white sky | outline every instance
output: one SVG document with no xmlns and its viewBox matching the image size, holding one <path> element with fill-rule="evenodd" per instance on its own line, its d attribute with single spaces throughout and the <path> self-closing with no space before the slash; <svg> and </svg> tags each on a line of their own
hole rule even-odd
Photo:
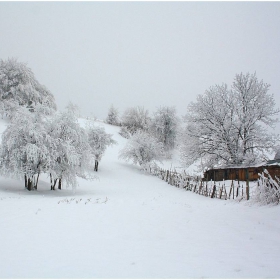
<svg viewBox="0 0 280 280">
<path fill-rule="evenodd" d="M 48 87 L 55 96 L 59 109 L 63 109 L 70 100 L 79 106 L 83 115 L 93 115 L 100 118 L 105 118 L 111 103 L 122 113 L 126 107 L 140 105 L 146 107 L 151 112 L 161 105 L 175 105 L 179 115 L 185 114 L 187 105 L 212 85 L 224 83 L 231 84 L 236 73 L 245 72 L 257 72 L 257 77 L 272 85 L 269 92 L 273 92 L 279 108 L 280 104 L 280 2 L 0 2 L 0 58 L 16 57 L 19 61 L 26 62 L 33 71 L 39 82 Z"/>
</svg>

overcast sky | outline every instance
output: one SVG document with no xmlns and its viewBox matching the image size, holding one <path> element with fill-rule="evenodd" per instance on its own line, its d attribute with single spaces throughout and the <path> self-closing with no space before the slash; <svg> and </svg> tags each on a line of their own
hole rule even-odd
<svg viewBox="0 0 280 280">
<path fill-rule="evenodd" d="M 16 57 L 20 62 L 27 62 L 41 84 L 45 85 L 54 95 L 60 111 L 71 101 L 79 106 L 82 114 L 105 118 L 111 103 L 122 112 L 125 108 L 138 105 L 146 107 L 151 112 L 162 105 L 175 106 L 180 116 L 186 113 L 187 105 L 212 85 L 225 83 L 231 84 L 236 73 L 244 72 L 257 73 L 257 77 L 272 85 L 269 91 L 274 94 L 278 107 L 280 107 L 280 2 L 0 2 L 0 58 Z"/>
</svg>

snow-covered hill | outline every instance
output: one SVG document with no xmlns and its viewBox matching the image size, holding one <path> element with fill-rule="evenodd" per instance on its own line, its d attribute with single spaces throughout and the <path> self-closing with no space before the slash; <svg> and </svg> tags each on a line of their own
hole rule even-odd
<svg viewBox="0 0 280 280">
<path fill-rule="evenodd" d="M 70 189 L 50 191 L 47 176 L 39 182 L 38 191 L 25 191 L 23 182 L 0 177 L 0 278 L 205 278 L 280 278 L 280 269 L 278 264 L 280 257 L 280 247 L 279 243 L 280 233 L 280 207 L 264 207 L 250 206 L 243 203 L 206 198 L 171 186 L 156 178 L 144 173 L 137 167 L 119 160 L 118 153 L 127 140 L 118 135 L 119 128 L 102 123 L 98 123 L 111 133 L 118 144 L 108 148 L 99 166 L 98 179 L 93 181 L 79 180 L 79 186 L 74 194 Z M 6 123 L 0 122 L 0 134 Z"/>
</svg>

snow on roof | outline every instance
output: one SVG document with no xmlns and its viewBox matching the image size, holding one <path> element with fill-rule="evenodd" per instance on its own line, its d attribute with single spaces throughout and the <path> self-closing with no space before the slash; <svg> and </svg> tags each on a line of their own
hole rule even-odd
<svg viewBox="0 0 280 280">
<path fill-rule="evenodd" d="M 266 166 L 277 165 L 279 165 L 280 167 L 280 159 L 273 159 L 275 160 L 271 160 L 267 161 Z"/>
<path fill-rule="evenodd" d="M 275 160 L 274 160 L 270 161 L 265 161 L 252 164 L 247 164 L 233 165 L 229 165 L 216 167 L 212 168 L 216 170 L 219 169 L 231 169 L 244 168 L 257 167 L 273 165 L 280 165 L 280 160 L 276 161 L 276 163 L 274 163 Z M 272 162 L 273 161 L 273 163 L 270 162 Z"/>
</svg>

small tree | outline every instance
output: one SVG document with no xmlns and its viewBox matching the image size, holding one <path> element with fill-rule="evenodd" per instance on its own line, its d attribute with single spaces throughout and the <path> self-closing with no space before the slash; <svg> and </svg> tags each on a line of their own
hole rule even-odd
<svg viewBox="0 0 280 280">
<path fill-rule="evenodd" d="M 137 131 L 127 142 L 124 148 L 119 152 L 119 158 L 123 159 L 127 161 L 132 160 L 134 164 L 138 164 L 142 166 L 153 161 L 160 161 L 164 156 L 164 148 L 162 143 L 157 141 L 157 139 L 146 132 L 141 131 Z"/>
<path fill-rule="evenodd" d="M 91 149 L 91 153 L 94 157 L 95 160 L 95 164 L 94 171 L 98 171 L 99 162 L 104 154 L 107 147 L 109 146 L 117 143 L 116 141 L 112 139 L 112 135 L 106 133 L 104 128 L 102 127 L 97 127 L 92 124 L 91 123 L 87 129 L 87 135 L 89 144 Z"/>
<path fill-rule="evenodd" d="M 106 119 L 106 121 L 108 124 L 115 125 L 120 125 L 119 114 L 118 110 L 112 105 L 111 105 L 110 109 L 109 107 L 108 115 Z"/>
<path fill-rule="evenodd" d="M 11 118 L 19 106 L 28 107 L 30 111 L 34 111 L 34 107 L 39 104 L 45 104 L 45 109 L 49 108 L 49 110 L 45 110 L 45 114 L 50 114 L 56 109 L 56 105 L 53 96 L 47 88 L 39 83 L 36 79 L 31 69 L 26 66 L 26 64 L 18 62 L 17 60 L 12 58 L 5 61 L 0 59 L 0 100 L 2 104 L 0 108 L 2 115 L 6 115 Z"/>
<path fill-rule="evenodd" d="M 176 139 L 179 120 L 176 115 L 176 111 L 175 107 L 160 107 L 154 114 L 154 115 L 151 121 L 151 131 L 154 136 L 161 142 L 162 142 L 166 150 L 170 150 L 170 149 L 174 148 Z"/>
<path fill-rule="evenodd" d="M 126 127 L 130 134 L 134 134 L 137 130 L 140 130 L 147 131 L 149 126 L 150 120 L 148 110 L 146 110 L 142 107 L 131 107 L 133 108 L 128 108 L 124 113 L 122 117 L 122 126 Z"/>
<path fill-rule="evenodd" d="M 88 172 L 91 168 L 90 147 L 89 145 L 86 131 L 80 126 L 73 110 L 74 107 L 70 104 L 65 112 L 57 114 L 53 119 L 49 127 L 49 134 L 53 140 L 54 146 L 51 151 L 52 157 L 52 163 L 49 170 L 51 183 L 51 189 L 54 190 L 57 182 L 58 182 L 58 188 L 61 189 L 63 179 L 66 183 L 76 189 L 77 183 L 76 175 L 85 179 L 90 178 Z"/>
</svg>

